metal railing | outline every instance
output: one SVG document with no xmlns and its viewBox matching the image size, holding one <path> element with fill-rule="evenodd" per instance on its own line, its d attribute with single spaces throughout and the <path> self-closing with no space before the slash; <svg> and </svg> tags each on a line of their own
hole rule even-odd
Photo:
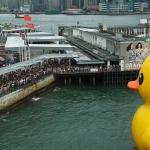
<svg viewBox="0 0 150 150">
<path fill-rule="evenodd" d="M 27 79 L 21 81 L 20 79 L 19 83 L 17 80 L 15 80 L 12 82 L 11 83 L 9 82 L 4 85 L 0 87 L 0 97 L 1 97 L 10 93 L 16 91 L 20 89 L 25 89 L 39 82 L 40 81 L 44 80 L 44 79 L 50 75 L 54 74 L 53 73 L 52 71 L 48 71 L 47 73 L 43 73 L 35 78 L 36 77 L 31 78 L 27 78 Z"/>
</svg>

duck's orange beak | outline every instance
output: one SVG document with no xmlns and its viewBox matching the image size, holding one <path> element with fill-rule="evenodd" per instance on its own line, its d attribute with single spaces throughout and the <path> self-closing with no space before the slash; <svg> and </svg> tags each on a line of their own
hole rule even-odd
<svg viewBox="0 0 150 150">
<path fill-rule="evenodd" d="M 130 88 L 132 90 L 139 92 L 138 91 L 138 78 L 134 81 L 132 81 L 128 82 L 128 86 L 127 84 L 128 88 Z"/>
</svg>

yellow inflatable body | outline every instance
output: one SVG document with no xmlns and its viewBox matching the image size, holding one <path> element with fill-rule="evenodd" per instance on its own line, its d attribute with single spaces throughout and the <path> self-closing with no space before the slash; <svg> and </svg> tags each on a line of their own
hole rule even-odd
<svg viewBox="0 0 150 150">
<path fill-rule="evenodd" d="M 132 81 L 128 83 L 128 87 L 133 90 L 138 91 L 143 98 L 145 102 L 143 105 L 138 108 L 133 118 L 132 123 L 132 133 L 134 141 L 138 149 L 139 150 L 150 150 L 150 56 L 148 56 L 144 62 L 140 70 L 138 78 L 136 81 Z"/>
</svg>

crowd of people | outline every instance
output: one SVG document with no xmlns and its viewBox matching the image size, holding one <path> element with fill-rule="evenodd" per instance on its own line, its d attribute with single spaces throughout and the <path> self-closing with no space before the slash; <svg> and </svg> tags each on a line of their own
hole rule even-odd
<svg viewBox="0 0 150 150">
<path fill-rule="evenodd" d="M 119 71 L 120 69 L 121 68 L 117 65 L 111 65 L 108 67 L 100 65 L 81 65 L 83 66 L 72 65 L 70 66 L 68 62 L 63 60 L 58 60 L 56 59 L 51 61 L 41 64 L 43 65 L 35 64 L 29 66 L 25 69 L 24 70 L 18 69 L 18 70 L 7 73 L 0 76 L 0 94 L 6 94 L 12 91 L 16 90 L 20 88 L 25 87 L 32 84 L 36 84 L 37 82 L 38 81 L 53 73 L 54 74 L 73 73 L 88 73 L 95 72 L 114 71 Z"/>
<path fill-rule="evenodd" d="M 7 93 L 23 87 L 26 85 L 34 84 L 40 79 L 42 79 L 48 75 L 50 75 L 50 73 L 52 73 L 50 69 L 47 65 L 43 65 L 40 67 L 37 66 L 37 65 L 33 65 L 28 68 L 24 70 L 19 69 L 15 71 L 10 72 L 0 76 L 0 94 L 7 94 Z"/>
<path fill-rule="evenodd" d="M 66 73 L 90 73 L 94 72 L 94 73 L 109 71 L 118 71 L 120 70 L 120 66 L 118 65 L 103 66 L 101 65 L 89 65 L 75 66 L 77 65 L 71 66 L 66 65 L 68 66 L 61 65 L 63 66 L 58 66 L 53 68 L 52 71 L 55 73 L 61 74 Z"/>
</svg>

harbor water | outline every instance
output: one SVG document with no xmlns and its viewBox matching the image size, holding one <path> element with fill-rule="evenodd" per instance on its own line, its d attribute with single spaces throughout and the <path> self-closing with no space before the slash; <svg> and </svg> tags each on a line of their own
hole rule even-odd
<svg viewBox="0 0 150 150">
<path fill-rule="evenodd" d="M 1 136 L 0 145 L 1 149 L 6 150 L 25 150 L 29 149 L 34 150 L 101 150 L 134 150 L 135 148 L 131 133 L 131 124 L 133 115 L 136 110 L 143 102 L 141 98 L 138 93 L 131 91 L 125 86 L 107 86 L 99 85 L 95 86 L 87 85 L 83 87 L 76 85 L 66 87 L 62 86 L 56 87 L 53 91 L 49 92 L 44 96 L 32 98 L 31 102 L 27 105 L 5 115 L 1 116 L 0 121 L 0 132 Z"/>
<path fill-rule="evenodd" d="M 30 23 L 36 24 L 41 26 L 40 30 L 49 32 L 58 33 L 58 26 L 62 25 L 73 26 L 71 25 L 78 26 L 97 27 L 98 27 L 99 22 L 100 23 L 109 27 L 119 26 L 123 26 L 136 25 L 140 22 L 140 19 L 144 19 L 149 18 L 149 14 L 133 15 L 72 15 L 74 16 L 68 15 L 47 15 L 43 14 L 39 15 L 31 14 L 33 15 L 29 15 L 32 17 L 32 21 Z M 0 24 L 9 23 L 17 25 L 22 24 L 27 24 L 27 21 L 23 21 L 25 20 L 22 18 L 15 18 L 15 15 L 13 14 L 0 14 Z M 77 24 L 77 20 L 78 22 L 80 24 Z"/>
<path fill-rule="evenodd" d="M 138 93 L 130 90 L 125 86 L 105 86 L 96 84 L 96 86 L 92 86 L 92 84 L 84 82 L 82 86 L 76 85 L 67 86 L 59 85 L 54 89 L 47 92 L 37 97 L 33 97 L 29 103 L 12 111 L 0 116 L 0 148 L 3 150 L 76 150 L 133 150 L 136 148 L 132 138 L 131 129 L 132 118 L 137 108 L 144 102 Z M 149 15 L 134 15 L 114 16 L 88 15 L 84 16 L 50 15 L 31 15 L 33 19 L 32 22 L 41 26 L 40 30 L 45 31 L 51 31 L 51 24 L 54 32 L 57 33 L 58 25 L 67 24 L 76 24 L 76 21 L 79 21 L 79 25 L 90 26 L 97 26 L 100 22 L 108 26 L 125 25 L 134 25 L 138 24 L 140 19 L 148 18 Z M 15 16 L 11 14 L 0 14 L 0 24 L 6 23 L 25 24 L 24 19 L 15 19 Z"/>
</svg>

